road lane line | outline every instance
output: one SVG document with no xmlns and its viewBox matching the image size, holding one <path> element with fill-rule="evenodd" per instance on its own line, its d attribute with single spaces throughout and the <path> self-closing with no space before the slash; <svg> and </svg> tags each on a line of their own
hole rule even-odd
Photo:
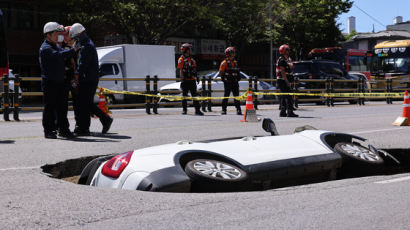
<svg viewBox="0 0 410 230">
<path fill-rule="evenodd" d="M 385 184 L 399 182 L 403 181 L 410 180 L 410 176 L 405 176 L 407 177 L 404 177 L 392 179 L 382 181 L 374 182 L 377 184 Z"/>
<path fill-rule="evenodd" d="M 360 134 L 369 133 L 378 132 L 391 131 L 405 129 L 403 128 L 391 128 L 389 129 L 385 129 L 373 130 L 361 131 L 355 132 L 351 132 L 351 134 Z"/>
<path fill-rule="evenodd" d="M 0 171 L 5 171 L 20 170 L 29 170 L 34 169 L 38 169 L 42 166 L 33 166 L 31 167 L 22 167 L 6 168 L 0 168 Z"/>
</svg>

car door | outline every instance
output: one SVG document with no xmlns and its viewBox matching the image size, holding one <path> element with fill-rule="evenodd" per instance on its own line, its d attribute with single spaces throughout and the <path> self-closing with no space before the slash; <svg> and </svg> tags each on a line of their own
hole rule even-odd
<svg viewBox="0 0 410 230">
<path fill-rule="evenodd" d="M 119 64 L 113 63 L 105 63 L 100 66 L 100 80 L 99 85 L 105 88 L 113 90 L 123 90 L 123 84 L 121 70 L 118 65 Z M 109 79 L 119 79 L 117 80 L 107 80 Z"/>
</svg>

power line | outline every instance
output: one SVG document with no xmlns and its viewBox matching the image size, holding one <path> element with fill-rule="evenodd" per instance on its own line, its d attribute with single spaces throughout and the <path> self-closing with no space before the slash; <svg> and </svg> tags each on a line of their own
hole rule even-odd
<svg viewBox="0 0 410 230">
<path fill-rule="evenodd" d="M 364 13 L 376 22 L 384 27 L 387 27 L 375 18 L 360 8 L 355 4 L 354 5 L 354 6 Z"/>
</svg>

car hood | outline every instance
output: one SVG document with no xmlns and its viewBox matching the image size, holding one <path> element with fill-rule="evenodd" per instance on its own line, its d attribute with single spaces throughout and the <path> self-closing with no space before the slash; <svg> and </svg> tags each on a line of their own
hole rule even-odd
<svg viewBox="0 0 410 230">
<path fill-rule="evenodd" d="M 162 91 L 163 90 L 179 90 L 180 88 L 181 83 L 179 82 L 174 82 L 176 83 L 171 83 L 163 86 L 159 89 Z"/>
<path fill-rule="evenodd" d="M 225 156 L 243 165 L 249 165 L 261 163 L 304 157 L 326 154 L 333 154 L 333 150 L 329 149 L 321 140 L 320 135 L 329 131 L 314 130 L 308 130 L 290 135 L 255 137 L 246 137 L 238 139 L 210 142 L 211 143 L 201 142 L 197 142 L 181 141 L 176 143 L 157 146 L 135 150 L 131 159 L 129 166 L 134 168 L 135 171 L 142 171 L 151 172 L 162 168 L 174 166 L 175 157 L 178 153 L 185 152 L 205 151 Z"/>
</svg>

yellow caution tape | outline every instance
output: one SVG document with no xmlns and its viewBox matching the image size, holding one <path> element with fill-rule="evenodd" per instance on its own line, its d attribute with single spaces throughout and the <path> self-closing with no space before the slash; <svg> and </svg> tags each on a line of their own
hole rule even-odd
<svg viewBox="0 0 410 230">
<path fill-rule="evenodd" d="M 232 97 L 199 97 L 201 96 L 194 97 L 186 96 L 166 95 L 160 95 L 141 93 L 137 92 L 123 91 L 119 91 L 111 90 L 104 88 L 102 88 L 102 93 L 105 94 L 122 94 L 133 95 L 144 96 L 149 97 L 162 98 L 166 99 L 170 101 L 190 100 L 203 101 L 201 100 L 221 99 L 228 99 L 232 98 L 237 100 L 241 100 L 246 99 L 247 95 L 247 92 L 241 95 L 242 96 Z"/>
<path fill-rule="evenodd" d="M 283 95 L 300 96 L 306 96 L 327 97 L 331 98 L 334 97 L 340 97 L 363 98 L 402 98 L 404 95 L 404 93 L 273 93 L 257 92 L 253 92 L 254 95 L 274 95 L 279 96 Z M 248 94 L 248 91 L 239 96 L 225 97 L 199 97 L 201 96 L 193 97 L 189 96 L 165 95 L 159 95 L 143 93 L 126 91 L 119 91 L 102 88 L 102 94 L 119 94 L 134 95 L 150 97 L 158 98 L 162 98 L 170 101 L 191 100 L 201 101 L 214 99 L 228 99 L 245 100 Z"/>
<path fill-rule="evenodd" d="M 356 97 L 363 98 L 376 98 L 374 97 L 381 98 L 387 98 L 385 97 L 392 98 L 402 98 L 404 95 L 404 93 L 268 93 L 254 92 L 255 95 L 281 95 L 302 96 L 309 96 L 330 97 L 349 97 L 358 98 Z"/>
</svg>

